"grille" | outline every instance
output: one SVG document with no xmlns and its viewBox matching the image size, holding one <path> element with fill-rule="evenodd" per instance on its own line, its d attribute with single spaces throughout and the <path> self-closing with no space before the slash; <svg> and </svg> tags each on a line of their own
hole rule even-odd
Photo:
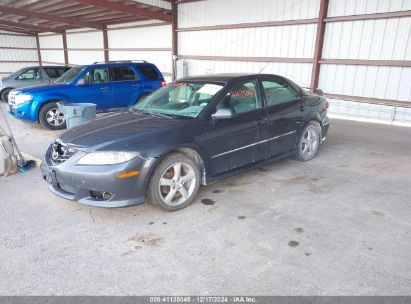
<svg viewBox="0 0 411 304">
<path fill-rule="evenodd" d="M 12 94 L 9 94 L 9 104 L 14 105 L 15 105 L 15 101 L 16 95 Z"/>
<path fill-rule="evenodd" d="M 60 164 L 64 162 L 74 155 L 76 151 L 68 146 L 58 141 L 54 141 L 50 146 L 48 150 L 48 160 L 49 160 L 51 164 L 56 165 Z"/>
</svg>

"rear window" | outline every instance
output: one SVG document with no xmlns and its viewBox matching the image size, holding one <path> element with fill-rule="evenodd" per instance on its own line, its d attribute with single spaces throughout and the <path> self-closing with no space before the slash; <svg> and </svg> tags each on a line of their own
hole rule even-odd
<svg viewBox="0 0 411 304">
<path fill-rule="evenodd" d="M 134 72 L 128 67 L 113 67 L 112 69 L 111 67 L 112 77 L 112 81 L 116 82 L 117 81 L 125 81 L 136 80 L 137 78 Z"/>
<path fill-rule="evenodd" d="M 62 75 L 71 68 L 63 67 L 58 67 L 54 68 L 54 67 L 52 68 L 44 68 L 45 71 L 48 76 L 48 77 L 53 78 L 58 78 Z"/>
<path fill-rule="evenodd" d="M 155 68 L 151 66 L 138 66 L 139 71 L 143 74 L 146 79 L 156 80 L 160 78 L 160 76 L 157 72 Z"/>
</svg>

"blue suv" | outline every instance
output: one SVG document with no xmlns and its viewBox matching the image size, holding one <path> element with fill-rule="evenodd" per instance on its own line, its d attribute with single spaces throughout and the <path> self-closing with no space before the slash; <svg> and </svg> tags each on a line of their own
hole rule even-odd
<svg viewBox="0 0 411 304">
<path fill-rule="evenodd" d="M 75 103 L 95 103 L 98 111 L 111 111 L 132 106 L 144 97 L 150 94 L 165 84 L 164 77 L 155 65 L 144 61 L 119 61 L 102 64 L 96 63 L 91 65 L 79 66 L 72 68 L 51 84 L 12 90 L 9 96 L 9 112 L 15 117 L 27 121 L 40 122 L 43 127 L 52 130 L 56 130 L 65 128 L 64 114 L 59 111 L 57 103 L 62 102 L 66 104 Z"/>
</svg>

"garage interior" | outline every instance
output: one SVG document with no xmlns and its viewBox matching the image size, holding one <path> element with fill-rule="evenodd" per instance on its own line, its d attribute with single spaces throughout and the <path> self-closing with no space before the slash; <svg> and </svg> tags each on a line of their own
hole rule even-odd
<svg viewBox="0 0 411 304">
<path fill-rule="evenodd" d="M 79 65 L 97 62 L 127 60 L 146 60 L 157 65 L 168 82 L 186 76 L 219 73 L 270 73 L 282 75 L 307 88 L 321 88 L 330 102 L 330 115 L 333 119 L 327 139 L 316 158 L 307 163 L 283 160 L 202 188 L 200 194 L 191 207 L 175 213 L 166 213 L 148 204 L 120 209 L 101 209 L 63 200 L 48 192 L 38 169 L 0 179 L 0 201 L 3 208 L 0 218 L 0 295 L 191 295 L 195 294 L 216 295 L 248 294 L 255 295 L 405 295 L 411 292 L 410 192 L 411 176 L 411 0 L 240 0 L 184 0 L 174 1 L 152 0 L 1 0 L 0 5 L 0 78 L 23 67 L 38 65 Z M 59 133 L 9 119 L 22 150 L 41 160 L 50 143 Z M 2 110 L 6 113 L 7 106 L 2 102 Z"/>
</svg>

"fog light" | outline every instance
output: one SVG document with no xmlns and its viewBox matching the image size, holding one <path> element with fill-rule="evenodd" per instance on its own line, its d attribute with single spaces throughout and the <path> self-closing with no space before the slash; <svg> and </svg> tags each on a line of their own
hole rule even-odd
<svg viewBox="0 0 411 304">
<path fill-rule="evenodd" d="M 106 201 L 111 199 L 115 196 L 113 194 L 108 192 L 90 191 L 90 196 L 96 199 L 101 200 L 106 200 Z"/>
</svg>

